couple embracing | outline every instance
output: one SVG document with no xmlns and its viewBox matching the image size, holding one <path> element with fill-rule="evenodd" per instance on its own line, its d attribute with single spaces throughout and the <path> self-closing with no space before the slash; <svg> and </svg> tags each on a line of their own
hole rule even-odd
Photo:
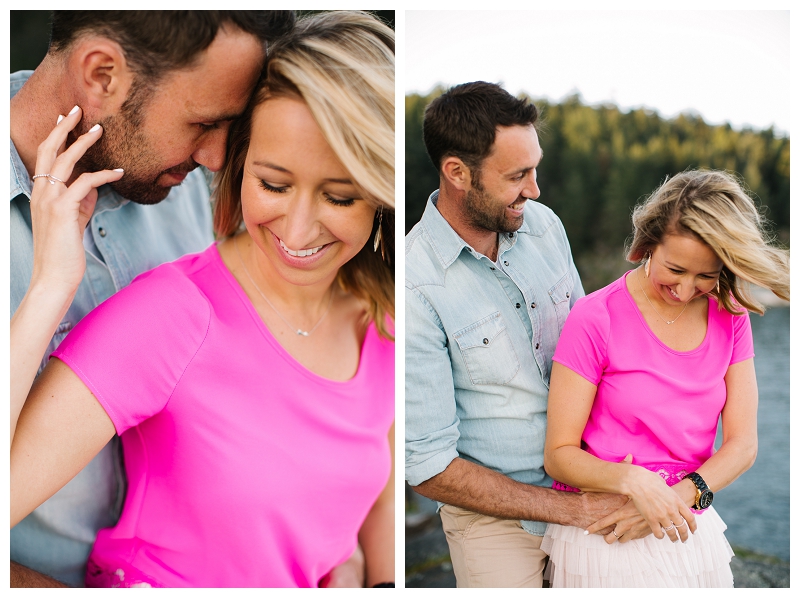
<svg viewBox="0 0 800 598">
<path fill-rule="evenodd" d="M 295 20 L 294 11 L 55 11 L 49 53 L 35 72 L 12 74 L 11 127 L 11 580 L 12 586 L 179 587 L 241 587 L 394 586 L 393 390 L 394 32 L 364 11 L 333 11 Z M 213 225 L 207 184 L 198 164 L 215 173 Z"/>
<path fill-rule="evenodd" d="M 749 312 L 764 313 L 747 292 L 751 282 L 789 298 L 788 253 L 767 244 L 760 215 L 735 178 L 721 171 L 685 171 L 665 180 L 633 213 L 633 234 L 626 258 L 639 266 L 605 288 L 585 296 L 563 226 L 552 211 L 538 203 L 536 169 L 543 157 L 537 133 L 538 109 L 491 83 L 475 82 L 454 87 L 427 106 L 423 128 L 427 152 L 440 174 L 440 188 L 431 195 L 422 218 L 406 239 L 406 479 L 417 492 L 438 502 L 458 587 L 542 587 L 544 578 L 554 587 L 732 587 L 731 550 L 724 536 L 725 525 L 712 506 L 713 496 L 753 465 L 757 448 L 757 393 Z M 723 426 L 723 445 L 713 451 L 719 417 Z"/>
</svg>

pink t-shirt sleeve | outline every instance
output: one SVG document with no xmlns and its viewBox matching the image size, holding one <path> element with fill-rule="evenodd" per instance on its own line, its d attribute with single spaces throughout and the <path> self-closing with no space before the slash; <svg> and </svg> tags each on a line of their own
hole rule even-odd
<svg viewBox="0 0 800 598">
<path fill-rule="evenodd" d="M 754 357 L 754 347 L 749 312 L 739 316 L 732 316 L 733 325 L 733 349 L 730 364 L 732 365 L 750 358 Z"/>
<path fill-rule="evenodd" d="M 579 299 L 570 312 L 558 342 L 553 360 L 576 372 L 594 385 L 598 384 L 607 365 L 607 341 L 610 329 L 610 318 L 605 304 L 592 297 Z"/>
<path fill-rule="evenodd" d="M 52 355 L 67 364 L 86 385 L 105 409 L 120 434 L 164 409 L 181 377 L 205 339 L 210 320 L 210 308 L 207 300 L 193 283 L 172 264 L 166 264 L 136 278 L 130 285 L 107 300 L 86 316 L 66 338 Z"/>
</svg>

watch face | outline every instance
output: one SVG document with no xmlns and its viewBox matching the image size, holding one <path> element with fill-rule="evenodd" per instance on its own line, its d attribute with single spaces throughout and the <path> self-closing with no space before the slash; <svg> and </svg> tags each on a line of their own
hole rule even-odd
<svg viewBox="0 0 800 598">
<path fill-rule="evenodd" d="M 705 509 L 709 507 L 712 503 L 713 499 L 713 494 L 709 489 L 701 494 L 701 496 L 698 502 L 701 509 Z"/>
</svg>

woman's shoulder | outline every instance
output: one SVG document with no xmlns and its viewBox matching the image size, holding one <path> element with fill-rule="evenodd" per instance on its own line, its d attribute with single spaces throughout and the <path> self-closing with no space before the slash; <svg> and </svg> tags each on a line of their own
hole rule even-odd
<svg viewBox="0 0 800 598">
<path fill-rule="evenodd" d="M 599 308 L 607 311 L 608 304 L 620 299 L 623 295 L 625 291 L 625 275 L 606 286 L 594 291 L 579 299 L 573 308 L 573 311 L 577 309 L 596 313 Z"/>
<path fill-rule="evenodd" d="M 107 325 L 113 325 L 115 321 L 144 324 L 155 327 L 171 330 L 178 326 L 184 328 L 206 328 L 210 311 L 209 301 L 197 280 L 197 273 L 213 263 L 213 255 L 209 255 L 209 249 L 216 251 L 213 246 L 203 252 L 184 256 L 172 262 L 165 263 L 137 276 L 130 285 L 119 291 L 87 316 L 104 320 Z"/>
</svg>

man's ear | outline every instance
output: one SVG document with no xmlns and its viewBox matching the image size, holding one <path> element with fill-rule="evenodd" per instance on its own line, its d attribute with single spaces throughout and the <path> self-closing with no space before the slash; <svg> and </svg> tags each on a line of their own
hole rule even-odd
<svg viewBox="0 0 800 598">
<path fill-rule="evenodd" d="M 471 171 L 463 162 L 460 158 L 453 156 L 448 156 L 443 160 L 441 170 L 441 176 L 451 185 L 456 189 L 460 191 L 469 191 L 471 188 Z"/>
<path fill-rule="evenodd" d="M 82 107 L 84 112 L 95 113 L 100 117 L 116 113 L 127 98 L 133 81 L 133 74 L 128 67 L 127 62 L 121 48 L 117 43 L 102 37 L 91 37 L 77 42 L 70 61 L 78 83 L 87 105 Z"/>
</svg>

